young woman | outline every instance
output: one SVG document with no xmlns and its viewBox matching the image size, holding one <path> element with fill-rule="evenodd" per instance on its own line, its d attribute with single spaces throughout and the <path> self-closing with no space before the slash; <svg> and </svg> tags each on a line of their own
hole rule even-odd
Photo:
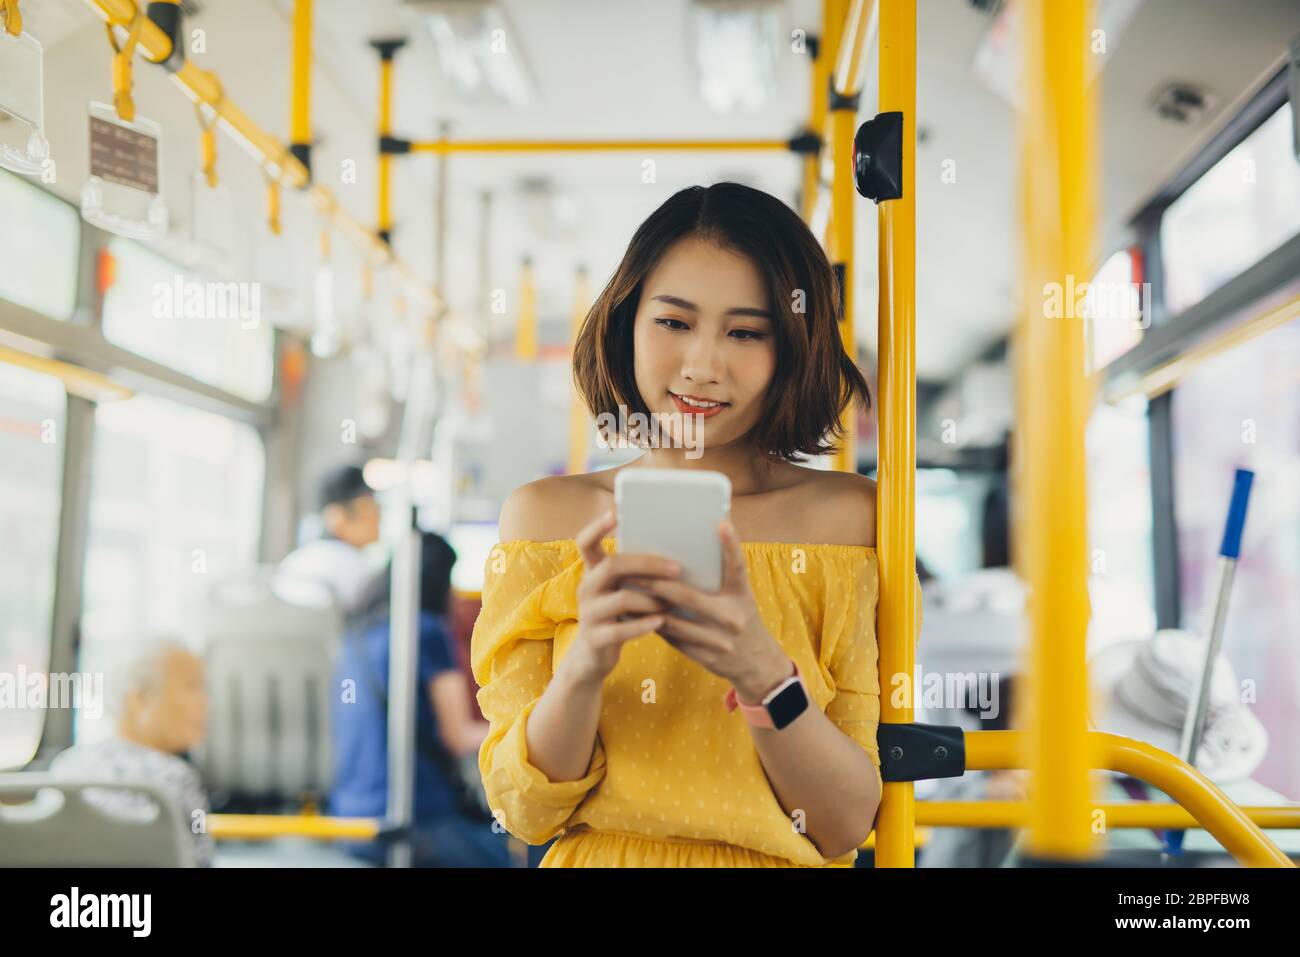
<svg viewBox="0 0 1300 957">
<path fill-rule="evenodd" d="M 472 654 L 480 706 L 491 727 L 478 759 L 490 804 L 501 826 L 533 845 L 560 834 L 541 866 L 849 866 L 873 827 L 882 789 L 876 739 L 880 693 L 874 625 L 877 590 L 874 483 L 860 476 L 797 465 L 802 456 L 825 453 L 852 398 L 869 404 L 868 386 L 841 344 L 839 285 L 821 247 L 796 214 L 776 198 L 739 184 L 682 189 L 645 220 L 581 329 L 573 357 L 576 383 L 594 416 L 663 415 L 664 433 L 630 464 L 589 474 L 546 478 L 516 489 L 502 508 L 499 545 L 490 556 Z M 721 592 L 705 593 L 675 580 L 677 569 L 654 555 L 613 554 L 613 485 L 620 468 L 703 468 L 726 473 L 732 484 L 731 518 L 719 527 L 726 559 Z M 684 414 L 702 414 L 703 443 L 692 449 L 680 424 Z M 762 702 L 780 687 L 787 709 L 774 722 Z M 689 621 L 672 612 L 684 606 L 699 616 Z"/>
</svg>

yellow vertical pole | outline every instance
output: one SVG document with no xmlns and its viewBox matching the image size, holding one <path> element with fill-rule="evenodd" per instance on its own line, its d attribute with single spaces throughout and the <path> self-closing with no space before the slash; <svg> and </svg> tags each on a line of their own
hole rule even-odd
<svg viewBox="0 0 1300 957">
<path fill-rule="evenodd" d="M 832 190 L 832 206 L 829 234 L 831 258 L 843 281 L 840 332 L 845 349 L 852 358 L 857 355 L 853 317 L 854 223 L 855 191 L 852 155 L 857 109 L 857 95 L 842 97 L 828 91 L 833 169 Z M 856 408 L 850 405 L 840 422 L 843 430 L 839 451 L 832 455 L 832 468 L 838 471 L 856 472 L 855 434 Z M 851 42 L 844 29 L 848 8 L 848 0 L 832 0 L 827 11 L 831 18 L 827 24 L 828 39 L 832 40 L 835 61 L 842 43 Z"/>
<path fill-rule="evenodd" d="M 1023 562 L 1030 593 L 1031 641 L 1025 760 L 1031 772 L 1028 850 L 1035 857 L 1057 860 L 1083 859 L 1095 849 L 1089 821 L 1089 769 L 1097 764 L 1087 732 L 1086 630 L 1088 618 L 1085 459 L 1084 430 L 1091 399 L 1084 364 L 1083 318 L 1072 292 L 1090 277 L 1096 216 L 1094 92 L 1089 86 L 1086 54 L 1091 9 L 1088 0 L 1020 3 L 1023 32 L 1023 108 L 1021 123 L 1024 191 L 1023 230 L 1023 299 L 1020 426 L 1024 431 Z"/>
<path fill-rule="evenodd" d="M 380 84 L 377 116 L 378 134 L 381 140 L 392 135 L 393 94 L 393 66 L 395 53 L 404 46 L 406 41 L 402 39 L 370 41 L 380 56 Z M 384 242 L 391 242 L 392 227 L 391 182 L 392 156 L 381 149 L 378 157 L 376 200 L 377 204 L 376 229 L 379 236 Z"/>
<path fill-rule="evenodd" d="M 309 146 L 311 141 L 310 108 L 310 87 L 312 20 L 313 7 L 312 0 L 295 0 L 292 22 L 291 99 L 290 142 L 293 147 Z"/>
<path fill-rule="evenodd" d="M 811 89 L 809 119 L 809 130 L 823 140 L 822 150 L 817 153 L 805 156 L 801 213 L 805 223 L 810 222 L 815 208 L 820 178 L 820 170 L 822 154 L 825 148 L 827 106 L 830 77 L 830 63 L 836 49 L 830 45 L 830 38 L 824 24 L 822 34 L 816 38 L 815 50 L 811 66 Z"/>
<path fill-rule="evenodd" d="M 525 257 L 521 270 L 519 292 L 519 304 L 515 346 L 516 358 L 525 361 L 535 361 L 538 356 L 538 345 L 535 286 L 531 259 Z"/>
<path fill-rule="evenodd" d="M 822 82 L 829 111 L 829 90 L 832 79 L 832 66 L 836 61 L 844 25 L 848 0 L 823 0 L 823 36 L 821 41 L 824 52 L 822 56 L 826 68 Z M 835 211 L 832 204 L 825 237 L 825 246 L 833 263 L 837 263 L 835 241 Z M 827 149 L 834 151 L 838 147 L 833 125 L 827 129 L 824 121 L 824 131 L 829 133 L 822 152 L 823 157 Z"/>
<path fill-rule="evenodd" d="M 878 623 L 882 723 L 910 723 L 915 719 L 910 694 L 899 708 L 885 689 L 894 687 L 894 676 L 905 676 L 907 690 L 912 690 L 918 625 L 915 584 L 915 538 L 916 372 L 915 349 L 916 194 L 915 157 L 916 129 L 916 0 L 879 0 L 880 112 L 902 112 L 902 197 L 878 204 L 879 278 L 878 331 L 879 366 L 878 403 L 877 548 L 880 572 Z M 880 867 L 914 867 L 915 792 L 911 782 L 886 782 L 877 828 L 876 865 Z"/>
<path fill-rule="evenodd" d="M 589 414 L 575 387 L 571 384 L 571 395 L 569 447 L 567 474 L 580 474 L 585 472 L 588 458 L 590 427 Z M 578 334 L 590 307 L 587 273 L 584 267 L 577 271 L 574 307 L 571 324 L 570 349 L 576 343 Z"/>
</svg>

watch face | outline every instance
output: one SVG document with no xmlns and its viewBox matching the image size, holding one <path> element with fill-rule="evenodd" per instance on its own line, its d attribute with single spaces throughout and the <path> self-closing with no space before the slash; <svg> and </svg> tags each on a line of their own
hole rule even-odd
<svg viewBox="0 0 1300 957">
<path fill-rule="evenodd" d="M 772 719 L 775 729 L 779 730 L 785 727 L 799 717 L 808 706 L 808 700 L 802 681 L 795 681 L 777 694 L 767 705 L 767 709 Z"/>
</svg>

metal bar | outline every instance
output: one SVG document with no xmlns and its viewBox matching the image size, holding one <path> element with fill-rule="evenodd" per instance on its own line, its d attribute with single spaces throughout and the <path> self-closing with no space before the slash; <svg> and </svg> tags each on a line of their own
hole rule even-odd
<svg viewBox="0 0 1300 957">
<path fill-rule="evenodd" d="M 911 688 L 915 669 L 917 630 L 915 535 L 916 388 L 915 299 L 916 261 L 916 7 L 915 0 L 880 0 L 880 110 L 903 113 L 902 198 L 882 202 L 878 209 L 880 284 L 878 316 L 879 366 L 878 406 L 877 539 L 880 579 L 877 619 L 882 683 L 901 675 Z M 886 782 L 878 824 L 877 867 L 914 867 L 915 796 L 912 782 Z M 881 695 L 881 722 L 908 723 L 915 717 L 911 701 L 897 708 L 889 695 Z"/>
<path fill-rule="evenodd" d="M 66 403 L 63 460 L 60 494 L 60 514 L 56 560 L 55 594 L 53 604 L 49 669 L 50 673 L 72 673 L 77 671 L 83 598 L 82 594 L 88 529 L 95 433 L 94 425 L 95 403 L 70 394 Z M 59 753 L 73 744 L 74 711 L 68 708 L 47 708 L 39 747 L 35 759 L 35 767 L 43 769 Z"/>
<path fill-rule="evenodd" d="M 878 6 L 875 0 L 851 0 L 838 50 L 834 79 L 835 90 L 841 96 L 855 96 L 861 92 L 867 70 L 877 46 L 875 42 L 877 29 Z"/>
<path fill-rule="evenodd" d="M 1237 469 L 1220 552 L 1219 579 L 1211 630 L 1206 643 L 1205 655 L 1193 698 L 1194 704 L 1187 713 L 1181 735 L 1180 752 L 1184 759 L 1194 766 L 1200 749 L 1205 718 L 1208 708 L 1214 668 L 1221 648 L 1230 596 L 1240 550 L 1240 545 L 1254 472 L 1244 469 Z"/>
<path fill-rule="evenodd" d="M 419 278 L 404 262 L 397 258 L 379 237 L 341 207 L 333 193 L 318 184 L 310 184 L 307 170 L 289 151 L 288 146 L 262 129 L 230 99 L 224 96 L 218 78 L 187 60 L 172 78 L 193 100 L 207 104 L 220 118 L 221 125 L 262 164 L 275 168 L 283 183 L 303 191 L 308 200 L 365 254 L 387 263 L 412 295 L 432 306 L 440 301 L 437 290 Z M 137 49 L 146 59 L 164 62 L 171 54 L 170 39 L 147 19 L 141 27 Z M 108 23 L 125 28 L 132 22 L 138 8 L 132 0 L 83 0 Z"/>
<path fill-rule="evenodd" d="M 1293 863 L 1227 795 L 1200 772 L 1176 756 L 1141 741 L 1101 732 L 1085 732 L 1090 753 L 1095 756 L 1095 767 L 1124 773 L 1157 787 L 1190 813 L 1236 860 L 1245 865 L 1293 867 Z M 966 770 L 1018 769 L 1024 766 L 1032 731 L 982 731 L 965 733 Z M 1075 810 L 1085 827 L 1090 824 L 1090 810 L 1097 803 L 1088 799 Z"/>
<path fill-rule="evenodd" d="M 406 830 L 412 825 L 414 818 L 415 778 L 415 721 L 418 663 L 419 591 L 421 556 L 419 531 L 413 526 L 405 529 L 394 551 L 391 568 L 392 581 L 389 638 L 388 781 L 386 819 L 390 827 Z M 395 841 L 389 849 L 388 864 L 393 867 L 410 867 L 414 858 L 410 841 Z M 407 493 L 402 504 L 404 514 L 413 514 Z M 411 459 L 404 459 L 409 489 Z"/>
<path fill-rule="evenodd" d="M 1029 819 L 1029 804 L 1025 801 L 917 801 L 916 806 L 917 826 L 975 828 L 1023 828 Z M 1153 801 L 1149 802 L 1125 802 L 1096 804 L 1090 811 L 1091 815 L 1101 811 L 1107 829 L 1205 829 L 1185 808 L 1173 803 Z M 1300 829 L 1300 805 L 1294 806 L 1240 806 L 1243 814 L 1262 829 Z"/>
<path fill-rule="evenodd" d="M 114 345 L 104 338 L 98 328 L 53 320 L 12 303 L 0 302 L 0 343 L 22 352 L 52 358 L 102 374 L 121 386 L 134 391 L 156 394 L 258 426 L 269 424 L 273 416 L 272 407 L 244 399 Z"/>
<path fill-rule="evenodd" d="M 1296 295 L 1271 309 L 1267 307 L 1248 320 L 1232 326 L 1211 339 L 1186 348 L 1187 338 L 1179 334 L 1185 348 L 1172 358 L 1147 370 L 1139 376 L 1124 378 L 1117 376 L 1114 385 L 1107 389 L 1106 401 L 1119 402 L 1131 396 L 1141 394 L 1151 399 L 1162 395 L 1208 361 L 1300 317 L 1300 295 Z M 1166 326 L 1157 331 L 1157 335 L 1174 327 Z M 1183 323 L 1181 318 L 1175 327 L 1182 329 Z"/>
<path fill-rule="evenodd" d="M 1095 213 L 1094 108 L 1085 59 L 1090 13 L 1088 0 L 1022 4 L 1025 104 L 1020 113 L 1024 163 L 1023 286 L 1025 363 L 1022 389 L 1024 416 L 1017 420 L 1024 435 L 1024 569 L 1029 585 L 1032 637 L 1026 722 L 1032 805 L 1028 842 L 1031 855 L 1052 860 L 1082 860 L 1096 852 L 1086 813 L 1091 803 L 1089 769 L 1095 762 L 1087 732 L 1087 676 L 1085 649 L 1088 616 L 1085 458 L 1084 429 L 1091 403 L 1084 362 L 1083 318 L 1051 316 L 1044 306 L 1044 289 L 1071 289 L 1092 274 Z"/>
<path fill-rule="evenodd" d="M 483 140 L 454 142 L 445 140 L 425 141 L 412 141 L 409 146 L 411 152 L 430 153 L 503 153 L 544 152 L 648 151 L 663 150 L 690 151 L 790 151 L 790 142 L 783 139 L 727 140 L 594 140 L 512 141 L 493 141 Z"/>
<path fill-rule="evenodd" d="M 1153 515 L 1152 542 L 1157 628 L 1178 628 L 1181 620 L 1181 589 L 1175 491 L 1172 411 L 1173 392 L 1166 392 L 1150 401 L 1148 412 L 1152 511 Z"/>
</svg>

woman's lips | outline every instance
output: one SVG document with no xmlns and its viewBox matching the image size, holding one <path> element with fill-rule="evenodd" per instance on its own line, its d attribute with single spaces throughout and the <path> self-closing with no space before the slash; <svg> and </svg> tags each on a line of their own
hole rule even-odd
<svg viewBox="0 0 1300 957">
<path fill-rule="evenodd" d="M 715 416 L 729 407 L 726 403 L 721 404 L 708 408 L 703 408 L 689 404 L 681 399 L 677 394 L 669 392 L 677 409 L 686 414 L 699 415 L 706 418 Z"/>
</svg>

